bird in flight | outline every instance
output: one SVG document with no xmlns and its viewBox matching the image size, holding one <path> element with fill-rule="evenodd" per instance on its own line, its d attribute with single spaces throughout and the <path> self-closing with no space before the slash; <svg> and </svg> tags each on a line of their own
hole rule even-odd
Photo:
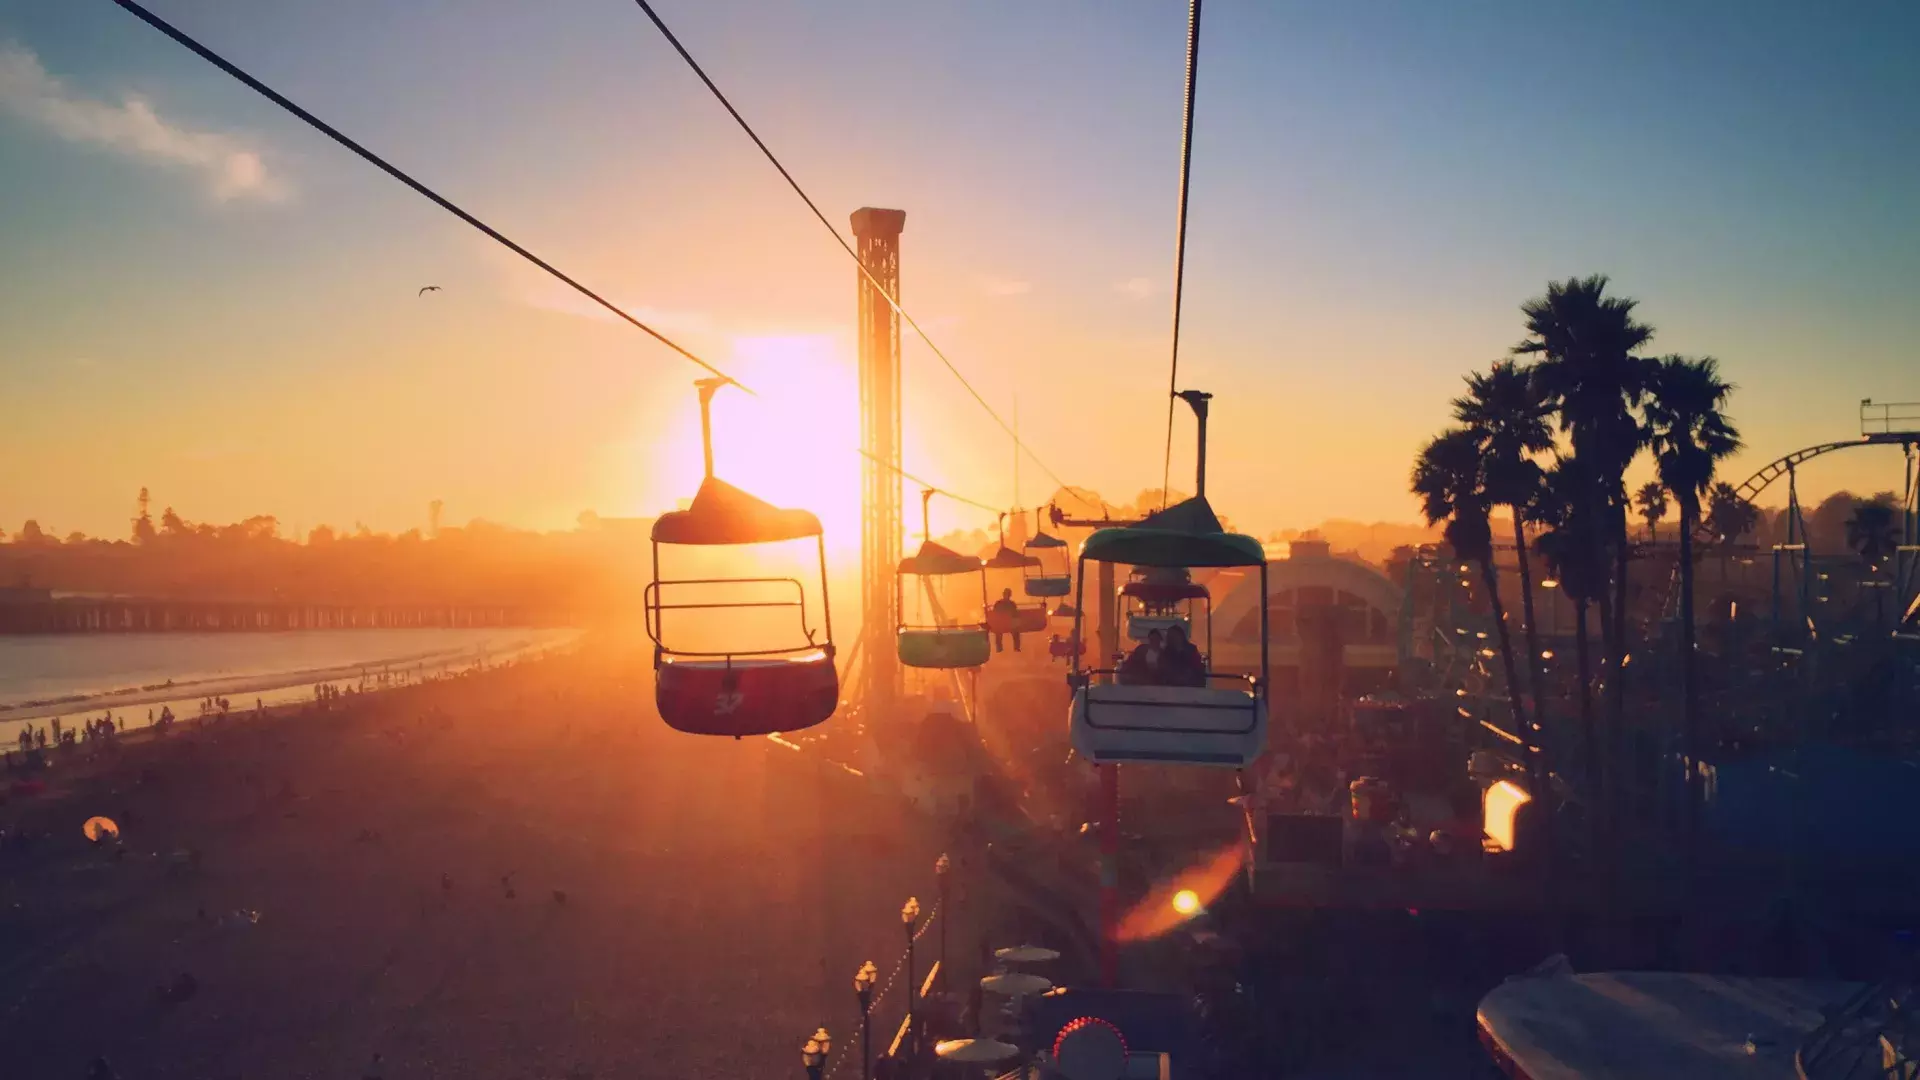
<svg viewBox="0 0 1920 1080">
<path fill-rule="evenodd" d="M 441 291 L 441 287 L 436 285 L 429 285 L 420 288 L 416 295 L 423 296 L 426 292 L 435 291 Z"/>
</svg>

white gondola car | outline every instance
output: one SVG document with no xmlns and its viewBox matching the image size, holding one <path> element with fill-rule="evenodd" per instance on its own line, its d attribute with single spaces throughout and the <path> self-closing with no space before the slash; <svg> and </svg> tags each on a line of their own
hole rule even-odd
<svg viewBox="0 0 1920 1080">
<path fill-rule="evenodd" d="M 1155 630 L 1164 635 L 1176 627 L 1192 641 L 1196 620 L 1200 621 L 1210 634 L 1210 593 L 1205 586 L 1193 583 L 1186 568 L 1148 568 L 1122 586 L 1123 618 L 1127 638 L 1136 642 L 1145 642 Z"/>
<path fill-rule="evenodd" d="M 1185 685 L 1164 685 L 1121 667 L 1109 669 L 1087 668 L 1078 658 L 1071 680 L 1070 731 L 1076 752 L 1096 764 L 1155 763 L 1244 768 L 1266 751 L 1268 624 L 1262 604 L 1260 675 L 1213 672 L 1210 658 L 1202 653 L 1200 668 Z M 1192 498 L 1135 526 L 1099 530 L 1086 541 L 1079 558 L 1077 607 L 1082 611 L 1088 561 L 1156 568 L 1211 567 L 1259 567 L 1261 596 L 1266 590 L 1266 561 L 1262 544 L 1250 537 L 1224 532 L 1203 498 Z M 1211 640 L 1209 607 L 1206 640 Z"/>
</svg>

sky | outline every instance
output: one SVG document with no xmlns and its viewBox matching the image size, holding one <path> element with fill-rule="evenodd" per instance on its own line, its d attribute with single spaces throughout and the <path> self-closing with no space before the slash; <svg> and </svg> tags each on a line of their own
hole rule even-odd
<svg viewBox="0 0 1920 1080">
<path fill-rule="evenodd" d="M 1859 400 L 1920 401 L 1920 62 L 1920 8 L 1906 3 L 1296 3 L 1214 0 L 1203 22 L 1179 383 L 1215 392 L 1208 494 L 1238 526 L 1259 533 L 1331 519 L 1412 520 L 1408 466 L 1467 372 L 1498 360 L 1522 335 L 1518 305 L 1554 278 L 1603 272 L 1658 330 L 1655 351 L 1715 355 L 1738 387 L 1731 410 L 1750 448 L 1726 467 L 1736 480 L 1791 449 L 1857 435 Z M 579 513 L 650 515 L 691 494 L 701 473 L 692 365 L 591 306 L 105 0 L 0 0 L 0 527 L 123 534 L 140 486 L 193 521 L 274 513 L 287 528 L 424 526 L 429 500 L 444 500 L 447 518 L 567 528 Z M 837 225 L 863 204 L 905 209 L 902 300 L 957 367 L 1028 443 L 1017 499 L 1031 505 L 1061 480 L 1125 501 L 1162 480 L 1186 8 L 1175 0 L 790 0 L 656 0 L 656 7 Z M 531 5 L 508 0 L 151 0 L 154 11 L 749 385 L 715 402 L 718 470 L 775 501 L 813 505 L 841 533 L 858 526 L 854 267 L 640 14 L 624 0 Z M 1012 443 L 929 351 L 909 338 L 904 355 L 907 470 L 993 506 L 1016 502 Z M 1803 498 L 1898 484 L 1897 450 L 1834 454 L 1803 469 Z M 932 528 L 975 527 L 986 514 L 936 499 Z M 1175 429 L 1175 486 L 1192 477 L 1191 420 Z"/>
</svg>

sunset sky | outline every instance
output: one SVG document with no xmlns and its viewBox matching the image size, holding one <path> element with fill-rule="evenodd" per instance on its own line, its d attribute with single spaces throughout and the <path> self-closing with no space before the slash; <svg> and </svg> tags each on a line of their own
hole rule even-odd
<svg viewBox="0 0 1920 1080">
<path fill-rule="evenodd" d="M 1462 372 L 1499 358 L 1522 334 L 1517 305 L 1554 277 L 1605 271 L 1659 329 L 1656 351 L 1716 354 L 1739 387 L 1732 409 L 1752 448 L 1729 468 L 1735 480 L 1782 452 L 1856 434 L 1859 399 L 1920 400 L 1920 7 L 1905 3 L 1291 3 L 1215 0 L 1204 26 L 1181 384 L 1216 392 L 1211 494 L 1236 524 L 1260 532 L 1333 518 L 1411 520 L 1405 477 L 1417 445 L 1442 425 Z M 274 513 L 288 526 L 424 526 L 428 500 L 445 499 L 447 517 L 563 528 L 581 511 L 650 515 L 693 491 L 699 468 L 691 365 L 575 297 L 104 0 L 0 0 L 0 524 L 121 535 L 141 484 L 192 520 Z M 905 208 L 904 301 L 988 398 L 1061 478 L 1123 500 L 1160 483 L 1186 5 L 1175 1 L 657 0 L 658 9 L 838 224 L 861 204 Z M 627 0 L 246 0 L 151 0 L 157 12 L 762 392 L 718 403 L 721 472 L 775 500 L 810 503 L 844 527 L 855 499 L 854 268 Z M 929 353 L 908 342 L 907 468 L 988 503 L 1013 500 L 1010 444 Z M 1803 495 L 1894 487 L 1897 452 L 1829 457 L 1805 471 Z M 1191 481 L 1191 433 L 1182 417 L 1173 475 Z M 1030 461 L 1020 491 L 1029 503 L 1052 488 Z M 934 527 L 980 524 L 982 514 L 947 506 Z"/>
</svg>

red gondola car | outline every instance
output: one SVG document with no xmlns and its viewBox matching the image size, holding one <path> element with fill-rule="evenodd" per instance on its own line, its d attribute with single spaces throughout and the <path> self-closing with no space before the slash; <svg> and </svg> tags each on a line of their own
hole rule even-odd
<svg viewBox="0 0 1920 1080">
<path fill-rule="evenodd" d="M 688 510 L 664 513 L 651 527 L 654 573 L 645 595 L 647 631 L 655 646 L 656 706 L 669 727 L 692 734 L 740 737 L 801 730 L 826 721 L 836 710 L 839 688 L 827 592 L 824 540 L 820 523 L 810 511 L 777 508 L 713 476 L 708 405 L 720 380 L 700 381 L 706 475 Z M 661 545 L 717 546 L 774 543 L 812 537 L 819 555 L 824 641 L 819 641 L 807 618 L 805 586 L 792 577 L 671 579 L 661 577 Z M 671 648 L 663 639 L 664 613 L 669 610 L 716 610 L 773 607 L 796 607 L 803 641 L 783 647 L 742 651 L 690 651 Z M 780 599 L 743 602 L 665 602 L 666 590 L 693 587 L 705 591 L 728 585 L 770 587 Z M 794 588 L 793 599 L 785 599 L 784 585 Z"/>
</svg>

